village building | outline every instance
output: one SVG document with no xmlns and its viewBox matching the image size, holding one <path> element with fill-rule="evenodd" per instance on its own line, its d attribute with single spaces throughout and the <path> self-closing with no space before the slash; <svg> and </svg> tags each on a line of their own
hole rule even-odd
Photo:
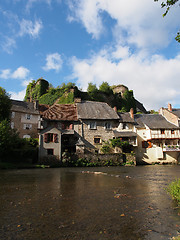
<svg viewBox="0 0 180 240">
<path fill-rule="evenodd" d="M 166 118 L 167 120 L 168 121 L 174 124 L 179 127 L 180 125 L 180 109 L 176 108 L 172 108 L 172 106 L 169 102 L 168 104 L 168 108 L 160 108 L 159 113 L 160 114 Z"/>
<path fill-rule="evenodd" d="M 40 158 L 50 155 L 54 155 L 56 157 L 60 159 L 62 152 L 81 153 L 99 153 L 103 143 L 114 137 L 114 130 L 118 127 L 119 123 L 119 117 L 115 110 L 110 107 L 107 103 L 86 101 L 80 101 L 73 104 L 56 104 L 51 107 L 46 111 L 42 114 L 43 122 L 43 130 L 41 130 L 39 135 L 40 145 L 40 150 L 39 154 Z"/>
<path fill-rule="evenodd" d="M 144 163 L 146 164 L 159 163 L 163 164 L 168 163 L 177 163 L 180 159 L 180 150 L 179 146 L 180 132 L 180 128 L 174 124 L 171 123 L 165 119 L 162 115 L 156 114 L 136 114 L 135 116 L 137 136 L 138 147 L 136 149 L 136 161 L 138 165 Z"/>
<path fill-rule="evenodd" d="M 38 108 L 38 102 L 27 102 L 15 100 L 11 100 L 12 105 L 11 110 L 11 128 L 13 129 L 17 129 L 21 138 L 38 138 L 38 125 L 40 118 L 40 116 Z"/>
<path fill-rule="evenodd" d="M 123 141 L 128 141 L 129 143 L 130 144 L 135 147 L 137 146 L 137 135 L 135 125 L 134 115 L 133 108 L 132 109 L 131 107 L 130 112 L 120 113 L 118 113 L 119 119 L 119 125 L 117 129 L 115 130 L 114 131 L 114 136 L 115 138 L 119 138 Z"/>
</svg>

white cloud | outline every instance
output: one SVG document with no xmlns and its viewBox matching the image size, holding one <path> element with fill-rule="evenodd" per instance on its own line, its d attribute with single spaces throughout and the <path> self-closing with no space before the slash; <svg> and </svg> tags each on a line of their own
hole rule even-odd
<svg viewBox="0 0 180 240">
<path fill-rule="evenodd" d="M 11 95 L 11 99 L 19 100 L 23 100 L 25 96 L 26 92 L 26 89 L 23 90 L 19 92 L 11 92 L 10 90 L 9 94 Z"/>
<path fill-rule="evenodd" d="M 23 79 L 27 77 L 29 73 L 29 70 L 28 69 L 21 66 L 15 70 L 12 74 L 12 78 L 19 79 Z"/>
<path fill-rule="evenodd" d="M 32 37 L 35 38 L 37 38 L 39 36 L 40 32 L 43 27 L 41 20 L 37 20 L 33 23 L 32 21 L 24 19 L 23 18 L 21 22 L 19 22 L 20 27 L 19 36 L 23 36 L 27 34 Z"/>
<path fill-rule="evenodd" d="M 7 37 L 4 38 L 4 42 L 2 44 L 2 49 L 9 54 L 12 54 L 14 48 L 16 48 L 16 42 L 14 38 L 10 37 L 5 36 Z"/>
<path fill-rule="evenodd" d="M 54 53 L 52 54 L 48 54 L 46 58 L 46 65 L 42 68 L 46 71 L 53 70 L 55 70 L 57 73 L 62 67 L 63 62 L 60 54 L 58 53 Z"/>
<path fill-rule="evenodd" d="M 145 59 L 140 55 L 135 55 L 135 54 L 128 57 L 117 62 L 113 62 L 112 60 L 108 59 L 104 56 L 98 55 L 92 57 L 92 58 L 84 60 L 79 60 L 76 58 L 72 58 L 73 75 L 72 77 L 76 79 L 79 86 L 85 90 L 90 82 L 100 85 L 103 81 L 107 81 L 111 85 L 125 84 L 129 89 L 134 90 L 135 97 L 144 104 L 147 109 L 157 109 L 169 102 L 173 102 L 177 105 L 180 101 L 180 82 L 178 81 L 180 73 L 180 55 L 173 59 L 166 59 L 161 56 L 157 55 L 152 56 L 150 59 Z"/>
<path fill-rule="evenodd" d="M 114 26 L 110 25 L 111 29 L 113 26 L 113 33 L 116 40 L 118 42 L 130 44 L 135 44 L 138 48 L 145 47 L 162 47 L 167 46 L 174 33 L 174 36 L 179 25 L 179 8 L 172 9 L 168 15 L 164 19 L 162 16 L 164 9 L 162 10 L 160 6 L 160 2 L 156 3 L 152 0 L 136 0 L 138 1 L 131 0 L 127 1 L 121 0 L 79 0 L 75 1 L 73 0 L 69 0 L 69 6 L 71 13 L 70 19 L 78 21 L 82 23 L 86 29 L 88 33 L 92 34 L 93 37 L 98 38 L 103 32 L 104 25 L 102 20 L 103 18 L 103 13 L 108 14 L 115 22 Z"/>
<path fill-rule="evenodd" d="M 11 70 L 9 69 L 3 69 L 5 70 L 1 70 L 0 77 L 0 78 L 4 79 L 8 79 L 9 78 L 11 74 Z"/>
<path fill-rule="evenodd" d="M 24 79 L 28 76 L 30 71 L 26 68 L 22 66 L 21 66 L 18 68 L 13 72 L 9 69 L 6 69 L 0 70 L 1 74 L 0 72 L 0 78 L 5 79 Z"/>
</svg>

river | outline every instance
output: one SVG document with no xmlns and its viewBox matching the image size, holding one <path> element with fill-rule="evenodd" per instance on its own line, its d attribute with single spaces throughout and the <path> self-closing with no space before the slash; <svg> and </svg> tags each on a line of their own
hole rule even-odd
<svg viewBox="0 0 180 240">
<path fill-rule="evenodd" d="M 165 240 L 177 235 L 180 230 L 180 211 L 167 193 L 165 189 L 170 182 L 180 176 L 180 166 L 162 166 L 156 165 L 154 166 L 120 167 L 88 168 L 67 168 L 45 169 L 5 170 L 0 170 L 0 240 L 108 240 Z M 98 175 L 96 172 L 102 172 Z"/>
</svg>

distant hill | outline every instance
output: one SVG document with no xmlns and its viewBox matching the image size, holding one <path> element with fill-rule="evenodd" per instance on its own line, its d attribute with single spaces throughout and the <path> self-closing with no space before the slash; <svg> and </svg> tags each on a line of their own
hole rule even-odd
<svg viewBox="0 0 180 240">
<path fill-rule="evenodd" d="M 49 82 L 41 78 L 36 81 L 34 80 L 30 83 L 28 85 L 26 90 L 25 101 L 32 101 L 39 100 L 39 103 L 42 104 L 53 105 L 54 103 L 63 104 L 74 103 L 75 101 L 86 100 L 103 102 L 107 102 L 111 107 L 116 107 L 118 111 L 127 112 L 133 107 L 135 113 L 138 112 L 146 113 L 147 112 L 142 103 L 134 98 L 133 91 L 128 89 L 129 88 L 123 85 L 111 86 L 106 82 L 104 82 L 100 85 L 98 90 L 95 84 L 90 83 L 86 92 L 81 91 L 75 84 L 70 82 L 66 84 L 64 83 L 56 88 L 52 87 Z"/>
</svg>

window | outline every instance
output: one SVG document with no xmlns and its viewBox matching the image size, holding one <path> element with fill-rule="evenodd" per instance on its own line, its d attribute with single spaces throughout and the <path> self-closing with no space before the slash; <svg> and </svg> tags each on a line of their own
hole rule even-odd
<svg viewBox="0 0 180 240">
<path fill-rule="evenodd" d="M 106 122 L 105 124 L 105 128 L 106 130 L 110 130 L 112 128 L 111 123 L 112 122 Z"/>
<path fill-rule="evenodd" d="M 161 129 L 161 134 L 165 134 L 165 130 L 163 129 Z"/>
<path fill-rule="evenodd" d="M 33 117 L 32 116 L 31 114 L 26 114 L 26 119 L 29 120 Z"/>
<path fill-rule="evenodd" d="M 152 144 L 151 141 L 142 141 L 142 148 L 152 148 Z"/>
<path fill-rule="evenodd" d="M 47 149 L 47 155 L 54 155 L 54 149 Z"/>
<path fill-rule="evenodd" d="M 89 129 L 96 129 L 97 125 L 96 127 L 96 122 L 94 121 L 92 122 L 90 122 L 89 125 Z"/>
<path fill-rule="evenodd" d="M 14 118 L 15 116 L 15 112 L 12 112 L 11 114 L 11 118 Z"/>
<path fill-rule="evenodd" d="M 11 129 L 14 129 L 14 122 L 11 122 Z"/>
<path fill-rule="evenodd" d="M 71 123 L 62 123 L 61 127 L 63 131 L 64 130 L 72 130 L 73 128 L 73 124 Z"/>
<path fill-rule="evenodd" d="M 94 143 L 97 144 L 101 144 L 101 137 L 94 137 Z"/>
<path fill-rule="evenodd" d="M 32 129 L 32 124 L 24 124 L 24 129 L 28 130 Z"/>
<path fill-rule="evenodd" d="M 46 143 L 53 142 L 57 143 L 58 141 L 58 134 L 49 133 L 45 133 L 47 134 L 44 134 L 44 142 Z"/>
</svg>

